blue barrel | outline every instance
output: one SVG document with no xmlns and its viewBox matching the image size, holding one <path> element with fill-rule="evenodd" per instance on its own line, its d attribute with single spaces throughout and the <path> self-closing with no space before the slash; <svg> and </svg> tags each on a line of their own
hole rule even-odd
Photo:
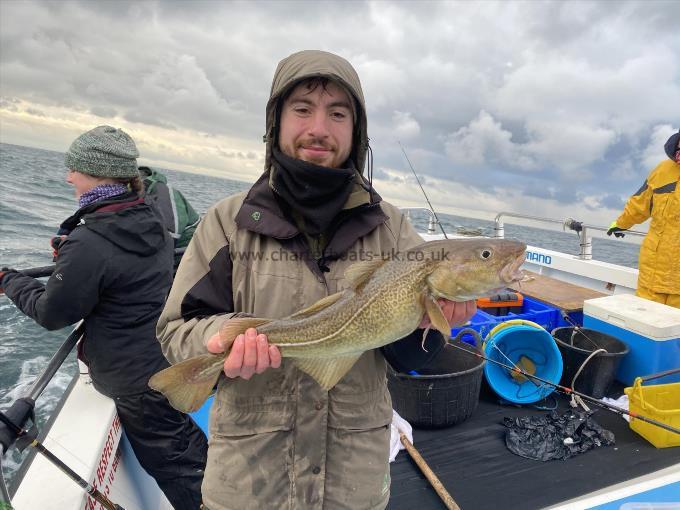
<svg viewBox="0 0 680 510">
<path fill-rule="evenodd" d="M 491 360 L 511 366 L 517 366 L 528 373 L 555 384 L 559 384 L 563 369 L 563 363 L 561 354 L 552 335 L 536 323 L 525 320 L 512 320 L 500 324 L 490 331 L 485 340 L 483 346 L 485 356 Z M 499 396 L 508 401 L 519 404 L 528 404 L 542 400 L 554 391 L 554 387 L 527 377 L 493 363 L 487 363 L 484 368 L 485 377 L 489 385 Z"/>
</svg>

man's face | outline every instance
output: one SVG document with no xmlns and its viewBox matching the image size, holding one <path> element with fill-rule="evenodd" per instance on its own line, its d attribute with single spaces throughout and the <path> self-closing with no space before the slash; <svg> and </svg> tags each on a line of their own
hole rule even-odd
<svg viewBox="0 0 680 510">
<path fill-rule="evenodd" d="M 323 87 L 320 82 L 310 92 L 308 82 L 297 85 L 282 105 L 278 143 L 281 151 L 288 156 L 322 166 L 333 168 L 340 168 L 350 155 L 352 147 L 353 119 L 350 98 L 343 88 L 330 81 Z"/>
</svg>

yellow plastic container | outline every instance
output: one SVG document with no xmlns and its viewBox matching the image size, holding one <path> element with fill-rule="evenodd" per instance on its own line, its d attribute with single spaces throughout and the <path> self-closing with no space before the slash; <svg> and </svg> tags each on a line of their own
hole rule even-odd
<svg viewBox="0 0 680 510">
<path fill-rule="evenodd" d="M 653 376 L 642 378 L 636 378 L 632 387 L 625 388 L 625 392 L 629 398 L 629 410 L 632 414 L 636 414 L 659 421 L 676 428 L 680 428 L 680 383 L 663 384 L 643 386 L 642 383 L 653 378 Z M 631 416 L 630 428 L 642 436 L 656 447 L 661 448 L 680 446 L 680 434 L 669 431 L 655 425 L 642 421 Z"/>
</svg>

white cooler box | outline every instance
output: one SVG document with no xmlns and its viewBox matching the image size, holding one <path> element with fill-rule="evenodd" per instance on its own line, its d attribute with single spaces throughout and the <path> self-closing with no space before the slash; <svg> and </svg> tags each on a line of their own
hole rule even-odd
<svg viewBox="0 0 680 510">
<path fill-rule="evenodd" d="M 620 294 L 584 301 L 584 312 L 583 326 L 614 336 L 627 344 L 631 351 L 621 360 L 616 379 L 631 387 L 635 378 L 680 367 L 680 310 L 632 295 Z M 680 374 L 675 374 L 649 382 L 655 384 L 680 382 Z"/>
</svg>

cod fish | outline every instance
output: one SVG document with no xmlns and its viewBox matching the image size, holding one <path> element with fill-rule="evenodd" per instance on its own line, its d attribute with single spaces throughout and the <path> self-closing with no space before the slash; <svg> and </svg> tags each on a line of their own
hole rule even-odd
<svg viewBox="0 0 680 510">
<path fill-rule="evenodd" d="M 294 364 L 317 381 L 324 389 L 329 390 L 348 372 L 363 352 L 383 346 L 409 335 L 417 328 L 424 314 L 428 314 L 432 326 L 449 339 L 450 327 L 437 302 L 438 297 L 456 301 L 465 301 L 491 294 L 522 278 L 519 268 L 524 261 L 526 245 L 514 240 L 476 238 L 432 241 L 393 256 L 355 263 L 346 270 L 347 289 L 324 298 L 307 308 L 282 319 L 238 318 L 225 321 L 219 333 L 227 348 L 224 353 L 197 356 L 160 371 L 149 379 L 150 387 L 164 394 L 175 408 L 184 412 L 196 411 L 210 395 L 223 369 L 223 363 L 236 336 L 253 327 L 281 350 L 282 356 L 292 358 Z"/>
</svg>

